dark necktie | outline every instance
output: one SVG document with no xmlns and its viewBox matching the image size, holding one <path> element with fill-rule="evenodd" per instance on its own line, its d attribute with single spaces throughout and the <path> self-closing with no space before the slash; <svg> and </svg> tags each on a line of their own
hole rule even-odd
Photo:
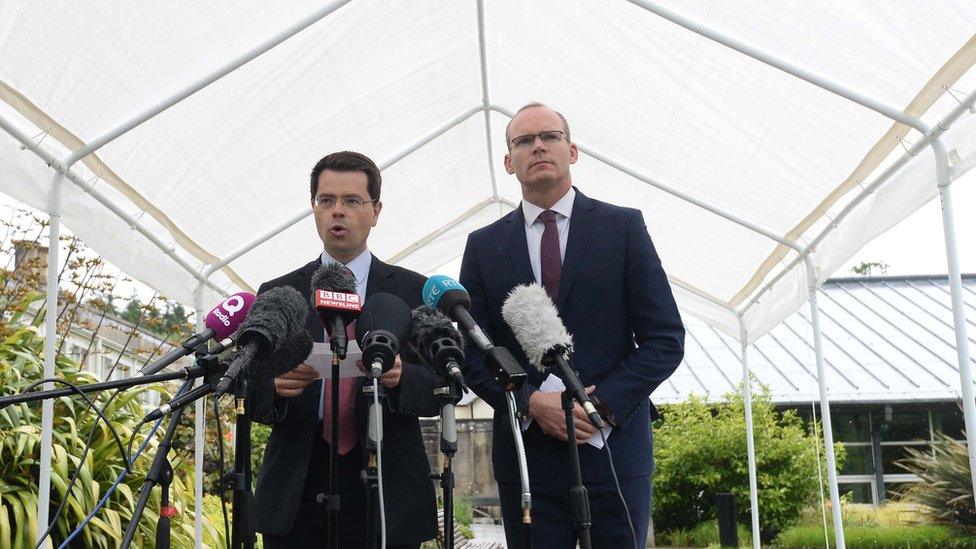
<svg viewBox="0 0 976 549">
<path fill-rule="evenodd" d="M 562 263 L 561 264 L 560 244 L 555 212 L 551 210 L 545 210 L 539 214 L 538 219 L 544 223 L 544 230 L 542 235 L 540 251 L 542 284 L 550 298 L 555 302 L 559 293 Z"/>
<path fill-rule="evenodd" d="M 339 379 L 339 404 L 338 408 L 339 434 L 339 440 L 336 448 L 339 455 L 345 455 L 358 444 L 358 432 L 355 411 L 356 385 L 357 377 L 348 377 Z M 331 444 L 331 424 L 332 420 L 331 397 L 331 379 L 326 378 L 323 384 L 323 436 L 326 441 Z M 355 321 L 347 327 L 347 336 L 349 341 L 355 340 Z M 351 271 L 346 267 L 347 275 L 354 277 Z"/>
</svg>

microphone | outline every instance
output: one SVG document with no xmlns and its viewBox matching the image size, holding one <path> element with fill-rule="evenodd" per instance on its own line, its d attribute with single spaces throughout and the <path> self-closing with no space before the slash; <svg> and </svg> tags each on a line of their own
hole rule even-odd
<svg viewBox="0 0 976 549">
<path fill-rule="evenodd" d="M 264 358 L 257 357 L 245 374 L 248 381 L 257 384 L 264 384 L 293 369 L 306 360 L 312 352 L 313 346 L 313 341 L 307 330 L 301 330 L 286 340 L 280 348 Z"/>
<path fill-rule="evenodd" d="M 426 305 L 439 311 L 458 323 L 463 330 L 486 357 L 485 364 L 491 376 L 507 391 L 515 390 L 521 387 L 527 377 L 526 373 L 511 354 L 505 347 L 495 346 L 470 315 L 469 310 L 471 305 L 470 296 L 465 288 L 452 278 L 442 275 L 434 275 L 427 280 L 422 291 L 422 297 Z"/>
<path fill-rule="evenodd" d="M 211 310 L 207 315 L 204 322 L 206 329 L 199 333 L 195 334 L 155 362 L 141 370 L 141 374 L 148 375 L 157 373 L 177 360 L 194 352 L 197 347 L 211 339 L 222 340 L 234 333 L 247 315 L 256 298 L 250 292 L 239 292 L 228 297 Z"/>
<path fill-rule="evenodd" d="M 461 387 L 464 392 L 468 390 L 458 364 L 464 360 L 463 339 L 461 335 L 448 318 L 438 311 L 425 305 L 412 310 L 411 326 L 412 336 L 409 342 L 410 347 L 420 358 L 423 363 L 432 369 L 444 379 L 451 379 Z"/>
<path fill-rule="evenodd" d="M 502 307 L 502 316 L 511 329 L 532 364 L 543 373 L 555 364 L 561 371 L 564 383 L 596 427 L 602 429 L 603 423 L 602 419 L 587 395 L 578 377 L 568 363 L 568 358 L 573 348 L 572 337 L 566 330 L 551 299 L 542 287 L 537 285 L 518 285 L 510 292 Z"/>
<path fill-rule="evenodd" d="M 234 380 L 258 358 L 263 358 L 280 350 L 286 343 L 300 332 L 304 332 L 308 313 L 308 307 L 304 298 L 297 290 L 287 285 L 270 289 L 257 297 L 252 308 L 240 329 L 238 337 L 238 353 L 220 379 L 214 391 L 215 396 L 220 396 L 227 392 Z"/>
<path fill-rule="evenodd" d="M 312 302 L 318 313 L 322 323 L 328 333 L 333 352 L 341 359 L 345 359 L 348 345 L 346 327 L 359 316 L 361 308 L 360 300 L 356 290 L 356 280 L 347 272 L 347 268 L 338 263 L 331 263 L 318 268 L 313 275 L 311 285 L 313 293 Z"/>
<path fill-rule="evenodd" d="M 362 362 L 370 368 L 370 378 L 376 378 L 392 368 L 401 344 L 409 340 L 411 328 L 411 315 L 409 306 L 401 299 L 389 293 L 378 293 L 372 295 L 366 300 L 356 324 L 356 337 L 363 354 Z"/>
</svg>

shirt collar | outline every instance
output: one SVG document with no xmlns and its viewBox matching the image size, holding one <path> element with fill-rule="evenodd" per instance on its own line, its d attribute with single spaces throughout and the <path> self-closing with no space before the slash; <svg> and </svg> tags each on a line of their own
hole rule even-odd
<svg viewBox="0 0 976 549">
<path fill-rule="evenodd" d="M 566 218 L 571 218 L 571 214 L 576 194 L 575 188 L 572 187 L 549 209 Z M 530 228 L 538 219 L 539 214 L 544 211 L 544 209 L 523 199 L 522 202 L 522 208 L 526 226 Z"/>
<path fill-rule="evenodd" d="M 358 256 L 344 265 L 353 273 L 357 283 L 357 288 L 364 288 L 366 283 L 370 268 L 372 259 L 372 255 L 367 248 Z M 321 257 L 321 261 L 323 265 L 327 265 L 331 263 L 342 263 L 332 257 L 328 252 L 323 250 Z"/>
</svg>

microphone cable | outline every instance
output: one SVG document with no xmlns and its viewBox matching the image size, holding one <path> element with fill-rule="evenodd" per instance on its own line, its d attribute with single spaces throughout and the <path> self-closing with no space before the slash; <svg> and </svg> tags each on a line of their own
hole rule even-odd
<svg viewBox="0 0 976 549">
<path fill-rule="evenodd" d="M 225 533 L 225 542 L 227 549 L 231 549 L 231 532 L 229 520 L 224 482 L 225 472 L 225 452 L 221 413 L 220 412 L 219 398 L 213 398 L 213 406 L 217 432 L 219 460 L 218 465 L 218 484 L 217 488 L 220 499 Z M 251 456 L 248 456 L 249 461 Z"/>
<path fill-rule="evenodd" d="M 33 549 L 38 549 L 44 541 L 51 533 L 60 516 L 64 511 L 72 488 L 77 481 L 85 459 L 92 446 L 94 435 L 97 429 L 99 420 L 103 421 L 112 434 L 122 454 L 124 461 L 126 456 L 121 438 L 113 425 L 105 418 L 104 414 L 114 397 L 122 390 L 118 389 L 100 410 L 83 390 L 76 385 L 61 378 L 46 378 L 31 384 L 23 392 L 28 392 L 45 383 L 51 382 L 65 385 L 84 399 L 88 405 L 97 415 L 80 458 L 79 463 L 66 486 L 65 495 L 54 515 L 49 522 L 47 528 L 37 541 Z M 129 472 L 129 463 L 125 460 L 125 471 Z"/>
<path fill-rule="evenodd" d="M 608 457 L 609 464 L 617 495 L 624 509 L 627 523 L 631 533 L 633 542 L 633 547 L 637 549 L 640 547 L 637 543 L 637 538 L 636 533 L 627 504 L 623 496 L 614 464 L 611 451 L 608 443 L 607 438 L 602 429 L 597 429 L 602 439 L 604 448 Z"/>
<path fill-rule="evenodd" d="M 125 465 L 125 469 L 121 472 L 105 494 L 93 508 L 86 517 L 62 543 L 58 549 L 64 549 L 84 528 L 92 519 L 107 503 L 109 498 L 125 478 L 131 471 L 131 467 L 142 453 L 162 423 L 162 417 L 155 424 L 146 438 L 140 446 L 134 456 L 128 457 L 123 453 L 123 458 Z M 116 390 L 102 409 L 104 411 L 115 397 L 123 391 L 123 389 L 116 389 Z M 190 380 L 185 380 L 176 393 L 178 395 L 185 391 L 190 384 Z M 36 549 L 43 540 L 42 538 L 35 547 Z M 86 454 L 82 453 L 82 461 Z M 50 532 L 50 528 L 45 534 L 46 535 Z M 67 491 L 70 491 L 70 483 Z M 60 507 L 58 513 L 62 512 Z"/>
<path fill-rule="evenodd" d="M 386 549 L 386 528 L 382 460 L 382 439 L 376 444 L 377 456 L 377 471 L 378 495 L 380 514 L 381 549 Z M 380 406 L 379 402 L 378 379 L 373 377 L 373 399 L 375 408 L 377 412 L 374 419 L 374 427 L 377 434 L 382 433 L 382 418 L 383 410 Z"/>
</svg>

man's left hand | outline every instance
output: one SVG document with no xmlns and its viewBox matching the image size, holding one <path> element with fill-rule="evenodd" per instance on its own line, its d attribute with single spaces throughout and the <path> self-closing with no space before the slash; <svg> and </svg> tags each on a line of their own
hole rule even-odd
<svg viewBox="0 0 976 549">
<path fill-rule="evenodd" d="M 389 389 L 397 387 L 400 383 L 402 375 L 402 363 L 400 357 L 396 355 L 393 367 L 388 371 L 382 374 L 379 379 L 380 383 L 385 387 Z M 361 360 L 356 362 L 358 367 L 365 374 L 365 366 Z"/>
</svg>

